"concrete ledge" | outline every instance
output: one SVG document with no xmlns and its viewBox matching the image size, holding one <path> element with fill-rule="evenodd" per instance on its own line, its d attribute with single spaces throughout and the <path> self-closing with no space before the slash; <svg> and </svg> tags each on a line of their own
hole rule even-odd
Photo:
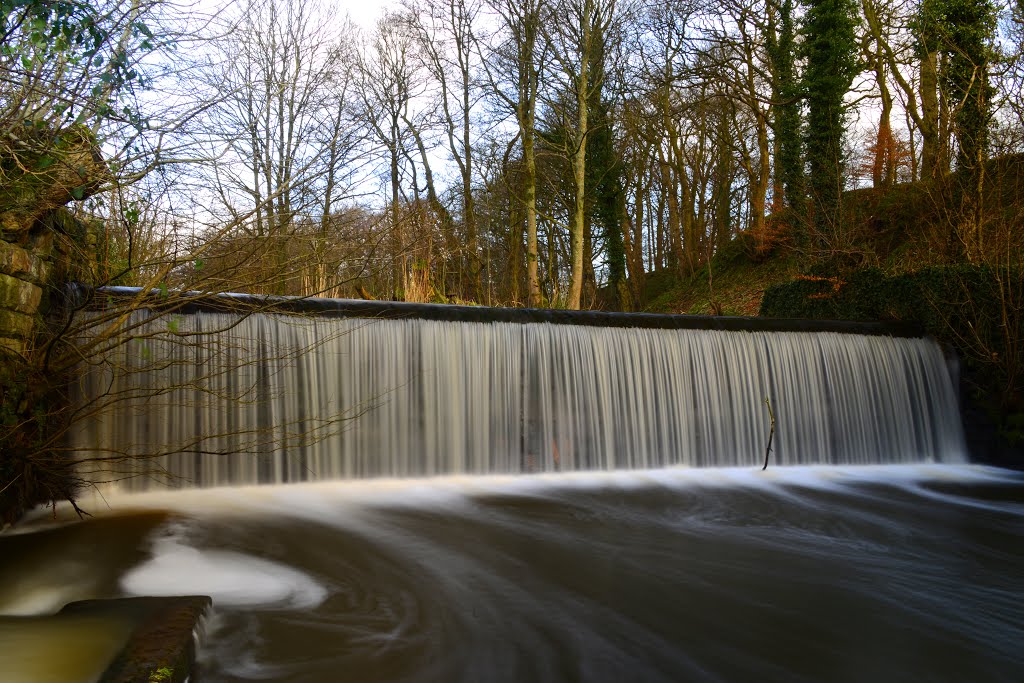
<svg viewBox="0 0 1024 683">
<path fill-rule="evenodd" d="M 70 603 L 61 610 L 60 615 L 119 614 L 133 619 L 137 625 L 123 648 L 99 679 L 99 683 L 183 683 L 191 675 L 195 658 L 195 642 L 193 633 L 201 618 L 212 602 L 208 596 L 185 596 L 181 597 L 144 597 L 102 600 L 89 600 Z"/>
<path fill-rule="evenodd" d="M 735 331 L 759 331 L 832 332 L 879 336 L 918 337 L 924 334 L 922 327 L 913 323 L 885 322 L 832 321 L 749 317 L 678 315 L 549 309 L 503 308 L 361 300 L 271 296 L 242 294 L 203 294 L 196 292 L 171 292 L 166 294 L 156 291 L 144 295 L 139 288 L 106 287 L 93 291 L 80 289 L 80 296 L 95 299 L 96 306 L 103 307 L 113 300 L 143 297 L 142 306 L 156 310 L 167 309 L 179 313 L 203 311 L 230 312 L 270 312 L 318 315 L 328 317 L 355 317 L 393 319 L 405 318 L 465 322 L 544 323 L 587 326 L 662 329 L 701 329 Z"/>
</svg>

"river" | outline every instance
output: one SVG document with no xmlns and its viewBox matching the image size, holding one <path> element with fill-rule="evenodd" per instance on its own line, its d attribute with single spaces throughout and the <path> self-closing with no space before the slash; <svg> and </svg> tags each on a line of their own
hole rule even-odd
<svg viewBox="0 0 1024 683">
<path fill-rule="evenodd" d="M 1007 681 L 1024 681 L 1024 474 L 972 465 L 884 465 L 860 467 L 718 468 L 345 481 L 107 495 L 88 502 L 94 518 L 72 522 L 67 510 L 39 512 L 16 533 L 0 537 L 0 638 L 0 679 L 9 683 L 68 680 L 54 670 L 86 671 L 77 655 L 107 656 L 95 641 L 108 632 L 112 643 L 124 636 L 117 621 L 58 632 L 33 626 L 69 600 L 127 595 L 208 594 L 215 600 L 200 642 L 198 680 L 207 683 L 254 681 L 302 682 L 537 681 Z"/>
</svg>

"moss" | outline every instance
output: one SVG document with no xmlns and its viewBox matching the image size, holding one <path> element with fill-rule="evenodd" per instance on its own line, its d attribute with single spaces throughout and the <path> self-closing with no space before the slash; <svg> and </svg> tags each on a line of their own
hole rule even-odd
<svg viewBox="0 0 1024 683">
<path fill-rule="evenodd" d="M 39 286 L 11 276 L 0 273 L 0 308 L 10 309 L 21 313 L 32 314 L 37 312 L 42 300 L 42 290 Z"/>
<path fill-rule="evenodd" d="M 80 126 L 60 131 L 26 125 L 17 135 L 6 156 L 0 160 L 0 228 L 9 238 L 18 240 L 33 227 L 34 222 L 42 215 L 73 200 L 81 200 L 96 192 L 110 173 L 99 153 L 95 139 L 87 128 Z"/>
<path fill-rule="evenodd" d="M 169 667 L 161 667 L 150 674 L 148 683 L 171 683 L 174 678 L 174 669 Z"/>
</svg>

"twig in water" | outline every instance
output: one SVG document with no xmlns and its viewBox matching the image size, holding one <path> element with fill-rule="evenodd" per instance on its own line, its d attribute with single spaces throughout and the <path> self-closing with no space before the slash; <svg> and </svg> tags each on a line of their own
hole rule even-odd
<svg viewBox="0 0 1024 683">
<path fill-rule="evenodd" d="M 769 456 L 772 449 L 772 442 L 775 430 L 775 419 L 768 396 L 765 401 L 770 417 L 770 430 L 766 449 L 764 465 L 762 471 L 766 470 L 769 460 Z"/>
</svg>

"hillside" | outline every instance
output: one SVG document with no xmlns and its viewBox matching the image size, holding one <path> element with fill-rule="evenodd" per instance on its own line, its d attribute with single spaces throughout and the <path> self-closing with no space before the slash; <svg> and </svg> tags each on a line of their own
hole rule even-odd
<svg viewBox="0 0 1024 683">
<path fill-rule="evenodd" d="M 848 219 L 848 242 L 841 254 L 822 252 L 811 254 L 797 250 L 790 235 L 783 233 L 771 253 L 756 255 L 747 236 L 742 234 L 714 256 L 711 262 L 690 277 L 679 278 L 673 273 L 661 271 L 647 275 L 641 299 L 641 310 L 664 313 L 759 315 L 765 289 L 803 274 L 847 275 L 865 268 L 876 268 L 889 277 L 950 263 L 952 208 L 956 175 L 941 180 L 907 183 L 884 189 L 866 188 L 845 193 L 844 212 Z M 990 265 L 1019 266 L 1024 254 L 1024 153 L 992 160 L 986 170 L 987 190 L 985 197 L 986 241 L 991 251 Z"/>
</svg>

